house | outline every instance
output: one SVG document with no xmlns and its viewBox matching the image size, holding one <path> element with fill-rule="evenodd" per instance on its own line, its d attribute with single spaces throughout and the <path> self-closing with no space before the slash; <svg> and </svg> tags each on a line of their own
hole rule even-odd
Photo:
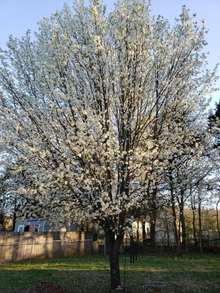
<svg viewBox="0 0 220 293">
<path fill-rule="evenodd" d="M 31 232 L 51 232 L 58 231 L 62 232 L 77 231 L 79 230 L 77 225 L 73 223 L 68 223 L 64 225 L 57 225 L 50 223 L 51 222 L 47 219 L 41 218 L 30 218 L 26 219 L 18 219 L 16 220 L 14 232 L 16 233 Z"/>
<path fill-rule="evenodd" d="M 156 245 L 167 245 L 169 246 L 175 244 L 175 237 L 173 227 L 172 216 L 168 215 L 167 211 L 162 211 L 158 216 L 156 223 L 155 230 L 155 241 Z M 146 241 L 149 243 L 151 242 L 150 227 L 150 218 L 148 217 L 141 217 L 139 218 L 134 220 L 132 224 L 131 231 L 125 235 L 127 241 L 131 235 L 134 240 L 139 242 Z"/>
<path fill-rule="evenodd" d="M 31 219 L 18 219 L 16 222 L 14 232 L 20 233 L 27 232 L 44 232 L 48 231 L 48 223 L 46 219 L 40 218 L 35 219 L 29 218 Z"/>
</svg>

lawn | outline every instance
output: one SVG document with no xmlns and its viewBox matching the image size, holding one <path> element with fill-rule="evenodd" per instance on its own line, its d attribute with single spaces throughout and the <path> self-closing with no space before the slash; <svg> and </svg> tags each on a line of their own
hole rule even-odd
<svg viewBox="0 0 220 293">
<path fill-rule="evenodd" d="M 53 283 L 57 283 L 67 288 L 74 293 L 87 293 L 91 292 L 100 293 L 109 292 L 109 281 L 108 262 L 107 258 L 100 256 L 86 256 L 84 257 L 77 257 L 48 260 L 39 260 L 0 265 L 0 292 L 5 293 L 19 292 L 22 289 L 27 288 L 32 286 L 40 281 L 48 281 Z M 121 257 L 122 280 L 126 279 L 126 285 L 131 293 L 143 292 L 143 285 L 146 280 L 159 281 L 164 281 L 177 287 L 175 292 L 220 292 L 220 255 L 193 255 L 189 256 L 141 256 L 135 264 L 129 264 L 129 258 L 126 259 L 126 269 L 124 273 L 124 266 L 125 258 Z"/>
</svg>

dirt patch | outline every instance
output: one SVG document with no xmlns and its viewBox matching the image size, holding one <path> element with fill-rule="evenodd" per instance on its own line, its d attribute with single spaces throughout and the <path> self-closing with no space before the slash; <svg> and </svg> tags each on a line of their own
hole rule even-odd
<svg viewBox="0 0 220 293">
<path fill-rule="evenodd" d="M 65 289 L 59 285 L 48 282 L 40 282 L 32 287 L 18 292 L 21 293 L 74 293 L 72 292 L 71 292 L 66 289 Z"/>
</svg>

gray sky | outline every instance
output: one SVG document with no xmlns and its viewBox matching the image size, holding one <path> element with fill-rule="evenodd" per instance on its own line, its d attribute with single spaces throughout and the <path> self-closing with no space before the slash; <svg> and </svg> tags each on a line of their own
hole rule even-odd
<svg viewBox="0 0 220 293">
<path fill-rule="evenodd" d="M 0 47 L 5 47 L 9 35 L 12 34 L 16 36 L 21 36 L 27 29 L 31 29 L 33 31 L 37 29 L 37 22 L 44 16 L 48 16 L 57 9 L 61 9 L 65 2 L 71 4 L 73 0 L 0 0 Z M 160 14 L 166 17 L 172 22 L 175 17 L 179 15 L 182 5 L 186 5 L 192 12 L 197 14 L 198 19 L 204 19 L 210 32 L 207 37 L 208 45 L 207 49 L 210 53 L 209 58 L 209 65 L 211 68 L 215 66 L 215 64 L 220 62 L 220 0 L 152 0 L 152 10 L 153 14 Z M 110 10 L 113 6 L 114 0 L 104 0 L 105 3 Z M 214 96 L 214 101 L 218 101 L 220 98 L 220 90 Z M 220 87 L 220 81 L 216 84 Z M 220 68 L 217 73 L 220 75 Z"/>
</svg>

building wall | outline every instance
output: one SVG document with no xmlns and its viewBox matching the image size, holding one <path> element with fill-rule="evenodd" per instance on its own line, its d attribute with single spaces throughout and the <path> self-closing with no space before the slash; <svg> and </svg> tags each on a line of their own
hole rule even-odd
<svg viewBox="0 0 220 293">
<path fill-rule="evenodd" d="M 26 219 L 24 220 L 17 220 L 15 226 L 14 232 L 18 233 L 22 233 L 25 232 L 25 228 L 26 228 L 30 229 L 26 232 L 46 232 L 47 230 L 47 221 L 43 219 Z"/>
<path fill-rule="evenodd" d="M 62 225 L 58 223 L 57 224 L 53 223 L 50 223 L 49 220 L 41 218 L 35 219 L 29 218 L 31 219 L 17 219 L 16 222 L 14 232 L 18 233 L 29 232 L 49 232 L 58 231 L 67 232 L 78 231 L 80 230 L 78 226 L 74 223 L 68 224 L 70 223 L 62 224 Z M 29 231 L 25 231 L 25 227 L 29 227 Z"/>
</svg>

